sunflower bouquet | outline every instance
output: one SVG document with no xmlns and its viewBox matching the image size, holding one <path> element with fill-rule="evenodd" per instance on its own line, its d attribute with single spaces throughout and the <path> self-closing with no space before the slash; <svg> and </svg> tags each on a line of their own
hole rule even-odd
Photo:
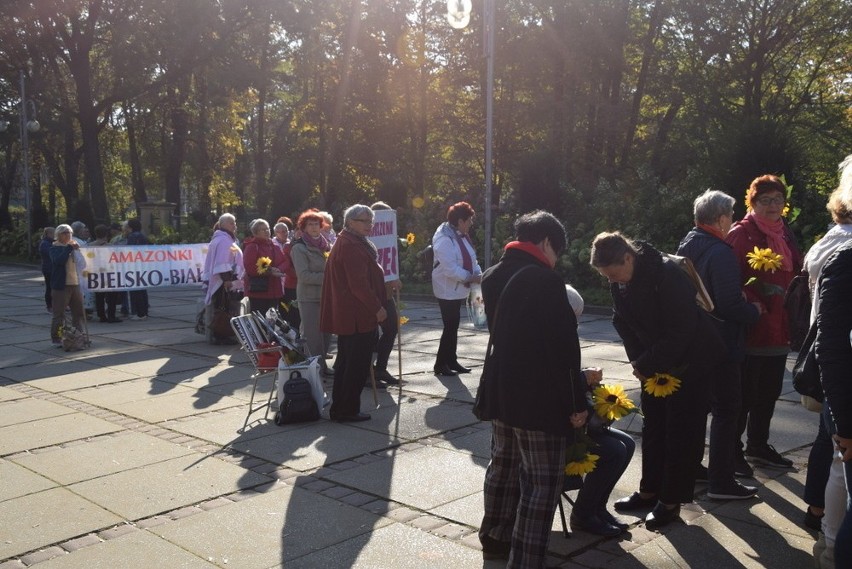
<svg viewBox="0 0 852 569">
<path fill-rule="evenodd" d="M 262 275 L 266 273 L 271 265 L 272 261 L 269 257 L 258 257 L 256 264 L 258 275 Z"/>
<path fill-rule="evenodd" d="M 590 450 L 595 444 L 585 431 L 585 429 L 577 429 L 575 432 L 575 439 L 573 444 L 569 445 L 566 451 L 566 459 L 565 474 L 569 476 L 583 475 L 587 474 L 595 469 L 600 456 L 590 452 Z"/>
</svg>

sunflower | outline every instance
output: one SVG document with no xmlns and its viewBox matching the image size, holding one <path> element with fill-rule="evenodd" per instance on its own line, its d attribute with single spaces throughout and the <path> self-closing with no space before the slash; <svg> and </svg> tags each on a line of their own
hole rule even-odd
<svg viewBox="0 0 852 569">
<path fill-rule="evenodd" d="M 409 322 L 409 318 L 405 316 L 400 316 L 399 319 L 399 324 L 402 325 L 403 325 Z"/>
<path fill-rule="evenodd" d="M 617 420 L 637 410 L 632 401 L 627 397 L 622 385 L 610 385 L 600 384 L 593 392 L 595 411 L 601 418 L 612 421 Z"/>
<path fill-rule="evenodd" d="M 406 241 L 408 245 L 411 245 L 415 243 L 416 238 L 415 234 L 410 232 L 406 236 Z"/>
<path fill-rule="evenodd" d="M 565 474 L 569 476 L 578 475 L 583 475 L 593 471 L 596 467 L 596 463 L 600 456 L 595 454 L 587 453 L 583 459 L 579 461 L 568 462 L 565 467 Z"/>
<path fill-rule="evenodd" d="M 644 388 L 645 392 L 656 397 L 665 397 L 670 395 L 679 389 L 681 381 L 673 376 L 665 373 L 657 373 L 647 379 Z"/>
<path fill-rule="evenodd" d="M 261 257 L 257 259 L 256 265 L 258 274 L 262 275 L 267 272 L 267 271 L 271 265 L 272 261 L 269 257 Z"/>
<path fill-rule="evenodd" d="M 755 245 L 753 252 L 747 253 L 747 261 L 750 267 L 756 270 L 768 271 L 773 273 L 781 267 L 783 256 L 774 252 L 769 248 L 761 249 Z"/>
</svg>

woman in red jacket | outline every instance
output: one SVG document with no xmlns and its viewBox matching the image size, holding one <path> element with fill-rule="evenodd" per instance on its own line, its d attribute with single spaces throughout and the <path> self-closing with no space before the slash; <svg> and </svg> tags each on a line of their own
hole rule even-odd
<svg viewBox="0 0 852 569">
<path fill-rule="evenodd" d="M 367 421 L 371 415 L 360 412 L 360 393 L 368 377 L 378 326 L 388 315 L 384 307 L 386 296 L 383 271 L 377 260 L 376 246 L 367 238 L 372 231 L 374 212 L 369 206 L 358 204 L 348 208 L 344 213 L 344 228 L 339 234 L 327 260 L 321 294 L 320 327 L 322 332 L 338 335 L 332 402 L 329 412 L 331 420 L 341 422 Z"/>
<path fill-rule="evenodd" d="M 264 315 L 269 308 L 278 308 L 279 302 L 283 295 L 281 279 L 284 273 L 286 263 L 285 258 L 280 248 L 271 240 L 269 223 L 262 219 L 255 219 L 250 224 L 251 237 L 247 238 L 244 243 L 243 259 L 245 270 L 245 279 L 244 283 L 245 293 L 249 299 L 251 312 L 258 311 Z"/>
<path fill-rule="evenodd" d="M 764 175 L 753 180 L 747 192 L 749 211 L 745 217 L 733 226 L 725 240 L 733 247 L 745 282 L 754 281 L 743 289 L 749 303 L 759 302 L 765 308 L 756 324 L 749 327 L 746 340 L 746 356 L 742 366 L 742 403 L 738 425 L 740 437 L 747 431 L 745 456 L 741 453 L 742 441 L 735 459 L 735 472 L 739 475 L 751 475 L 752 471 L 744 457 L 749 458 L 755 463 L 778 468 L 790 468 L 793 462 L 783 457 L 768 443 L 770 427 L 776 401 L 781 393 L 787 355 L 790 350 L 787 317 L 783 304 L 784 294 L 789 283 L 802 268 L 802 257 L 791 231 L 781 218 L 786 204 L 786 186 L 776 175 Z M 780 266 L 776 267 L 754 262 L 755 248 L 771 250 L 773 254 L 780 255 Z"/>
</svg>

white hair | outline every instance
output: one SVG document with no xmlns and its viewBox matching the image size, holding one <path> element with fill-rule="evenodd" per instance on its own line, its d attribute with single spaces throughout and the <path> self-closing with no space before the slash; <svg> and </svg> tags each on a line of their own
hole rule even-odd
<svg viewBox="0 0 852 569">
<path fill-rule="evenodd" d="M 578 319 L 582 314 L 584 309 L 584 300 L 578 291 L 570 285 L 566 284 L 565 287 L 569 303 Z"/>
<path fill-rule="evenodd" d="M 56 236 L 63 233 L 68 233 L 72 235 L 73 235 L 73 229 L 70 225 L 66 224 L 60 224 L 60 225 L 56 227 L 54 232 Z"/>
<path fill-rule="evenodd" d="M 848 211 L 852 211 L 852 154 L 849 154 L 839 165 L 840 179 L 839 188 L 841 191 L 841 201 Z"/>
<path fill-rule="evenodd" d="M 265 219 L 258 218 L 251 221 L 249 228 L 252 234 L 254 234 L 257 228 L 262 225 L 266 226 L 268 229 L 269 225 Z"/>
<path fill-rule="evenodd" d="M 223 221 L 232 221 L 236 224 L 236 220 L 235 216 L 229 213 L 225 213 L 220 216 L 220 217 L 218 221 L 220 225 Z"/>
</svg>

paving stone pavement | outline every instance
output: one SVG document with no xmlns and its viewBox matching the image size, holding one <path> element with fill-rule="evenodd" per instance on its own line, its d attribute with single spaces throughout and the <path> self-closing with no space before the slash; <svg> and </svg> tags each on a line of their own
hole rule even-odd
<svg viewBox="0 0 852 569">
<path fill-rule="evenodd" d="M 200 567 L 259 568 L 422 568 L 501 567 L 499 562 L 483 562 L 476 533 L 482 513 L 482 485 L 489 454 L 490 430 L 470 414 L 488 336 L 463 320 L 459 343 L 462 364 L 474 368 L 474 374 L 439 379 L 430 373 L 441 326 L 437 304 L 427 299 L 405 299 L 402 313 L 411 320 L 402 328 L 402 388 L 379 392 L 377 410 L 370 391 L 363 392 L 361 409 L 374 415 L 370 422 L 340 425 L 327 421 L 279 427 L 257 415 L 247 431 L 239 433 L 249 402 L 251 366 L 237 347 L 208 345 L 192 330 L 201 294 L 195 289 L 152 289 L 150 319 L 113 324 L 89 323 L 92 348 L 68 354 L 50 345 L 41 274 L 31 267 L 0 266 L 5 293 L 0 299 L 0 569 Z M 796 463 L 792 472 L 756 468 L 761 498 L 752 501 L 721 503 L 707 500 L 705 486 L 696 485 L 696 502 L 684 508 L 684 522 L 658 533 L 646 530 L 638 517 L 625 516 L 632 528 L 619 539 L 602 539 L 578 531 L 565 539 L 557 514 L 550 543 L 550 564 L 560 567 L 652 567 L 656 568 L 809 567 L 814 536 L 800 526 L 807 455 L 817 427 L 817 416 L 802 409 L 788 378 L 773 421 L 772 444 Z M 585 365 L 602 366 L 607 378 L 622 382 L 636 401 L 639 391 L 605 311 L 582 316 L 580 330 Z M 612 500 L 628 495 L 639 486 L 640 451 L 613 492 Z M 639 438 L 642 418 L 633 415 L 617 425 Z M 270 378 L 262 383 L 263 395 L 271 389 Z M 390 361 L 396 374 L 398 359 L 395 350 Z"/>
</svg>

